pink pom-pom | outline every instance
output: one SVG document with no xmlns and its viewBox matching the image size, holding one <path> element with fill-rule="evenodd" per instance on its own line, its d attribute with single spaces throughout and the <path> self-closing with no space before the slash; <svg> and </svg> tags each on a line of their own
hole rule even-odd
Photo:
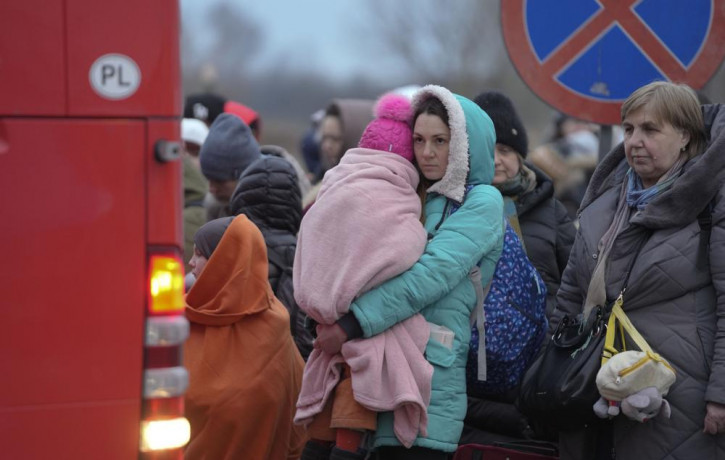
<svg viewBox="0 0 725 460">
<path fill-rule="evenodd" d="M 376 104 L 375 109 L 375 117 L 395 120 L 409 123 L 412 117 L 411 106 L 409 99 L 401 95 L 393 93 L 388 93 L 381 97 Z"/>
</svg>

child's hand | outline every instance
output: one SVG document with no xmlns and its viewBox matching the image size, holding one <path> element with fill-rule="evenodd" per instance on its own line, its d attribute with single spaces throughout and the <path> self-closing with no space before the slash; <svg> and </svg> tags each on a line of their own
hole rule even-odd
<svg viewBox="0 0 725 460">
<path fill-rule="evenodd" d="M 314 348 L 319 349 L 324 352 L 330 354 L 335 354 L 340 352 L 342 345 L 347 339 L 347 335 L 341 326 L 335 323 L 336 324 L 328 325 L 319 324 L 316 326 L 317 336 L 313 343 Z"/>
</svg>

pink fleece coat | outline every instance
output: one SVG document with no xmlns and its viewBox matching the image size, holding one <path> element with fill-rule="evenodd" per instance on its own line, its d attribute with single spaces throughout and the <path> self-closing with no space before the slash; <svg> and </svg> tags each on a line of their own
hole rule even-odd
<svg viewBox="0 0 725 460">
<path fill-rule="evenodd" d="M 415 190 L 419 179 L 418 172 L 412 164 L 398 155 L 375 150 L 357 148 L 347 151 L 340 164 L 326 173 L 316 202 L 304 216 L 299 233 L 293 273 L 295 298 L 300 307 L 320 324 L 332 324 L 348 311 L 352 301 L 362 293 L 403 272 L 413 265 L 423 253 L 427 238 L 426 233 L 420 222 L 421 203 Z M 351 368 L 353 391 L 356 401 L 374 411 L 394 411 L 394 427 L 396 435 L 402 444 L 409 447 L 419 432 L 426 436 L 427 416 L 426 408 L 429 403 L 433 369 L 423 355 L 430 333 L 426 320 L 420 315 L 416 315 L 374 337 L 349 341 L 344 344 L 340 354 L 330 355 L 314 349 L 306 364 L 295 419 L 297 423 L 306 424 L 323 409 L 340 376 L 338 363 L 346 362 Z"/>
</svg>

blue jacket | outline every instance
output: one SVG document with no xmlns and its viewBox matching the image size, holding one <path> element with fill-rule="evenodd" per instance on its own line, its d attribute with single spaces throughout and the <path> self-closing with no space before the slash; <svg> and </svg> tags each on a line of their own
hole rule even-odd
<svg viewBox="0 0 725 460">
<path fill-rule="evenodd" d="M 465 367 L 470 338 L 470 317 L 476 301 L 475 287 L 467 275 L 479 261 L 483 285 L 490 281 L 502 248 L 503 228 L 503 202 L 499 191 L 490 185 L 494 174 L 494 155 L 495 133 L 491 120 L 476 104 L 441 87 L 428 85 L 414 95 L 413 107 L 430 97 L 438 97 L 448 110 L 451 137 L 448 167 L 444 177 L 429 188 L 425 206 L 426 228 L 432 237 L 420 259 L 407 271 L 364 294 L 351 305 L 351 310 L 361 327 L 365 337 L 373 336 L 419 312 L 431 323 L 444 326 L 455 333 L 452 351 L 431 338 L 426 349 L 426 358 L 434 367 L 427 436 L 417 438 L 414 445 L 447 452 L 455 451 L 462 431 L 467 402 L 466 396 Z M 393 433 L 393 413 L 381 413 L 378 419 L 375 447 L 401 445 Z M 447 217 L 450 200 L 463 203 L 456 212 Z M 468 184 L 474 186 L 466 196 L 465 189 Z"/>
</svg>

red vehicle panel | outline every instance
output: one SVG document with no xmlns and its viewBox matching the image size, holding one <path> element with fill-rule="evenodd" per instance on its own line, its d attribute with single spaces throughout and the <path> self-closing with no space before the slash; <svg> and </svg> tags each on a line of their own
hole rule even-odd
<svg viewBox="0 0 725 460">
<path fill-rule="evenodd" d="M 145 207 L 143 156 L 128 153 L 144 151 L 144 124 L 138 121 L 73 121 L 5 119 L 5 126 L 10 153 L 0 157 L 0 167 L 20 179 L 0 182 L 0 195 L 9 198 L 2 208 L 9 217 L 3 226 L 4 241 L 8 246 L 5 254 L 15 262 L 0 269 L 5 307 L 0 313 L 4 324 L 13 324 L 0 338 L 1 349 L 12 349 L 23 343 L 22 353 L 0 354 L 0 368 L 14 377 L 1 385 L 10 391 L 0 391 L 0 405 L 11 407 L 16 400 L 29 404 L 56 404 L 81 400 L 122 399 L 137 396 L 142 366 L 143 310 L 130 306 L 143 304 L 145 291 L 129 289 L 145 270 L 144 214 L 128 211 Z M 110 327 L 113 323 L 124 324 L 121 328 Z M 122 161 L 108 161 L 114 158 L 126 158 Z M 125 352 L 137 348 L 135 355 Z M 69 318 L 76 324 L 69 328 Z M 120 366 L 125 372 L 116 375 Z"/>
<path fill-rule="evenodd" d="M 159 116 L 178 116 L 181 112 L 182 97 L 179 85 L 169 85 L 169 81 L 179 81 L 179 10 L 175 1 L 126 0 L 117 2 L 80 0 L 67 0 L 67 28 L 69 115 Z M 95 60 L 109 53 L 121 54 L 132 57 L 141 71 L 141 83 L 136 93 L 126 99 L 110 104 L 96 93 L 88 83 L 90 69 Z M 122 82 L 128 82 L 129 75 L 116 73 L 108 78 L 120 78 Z"/>
<path fill-rule="evenodd" d="M 28 460 L 133 459 L 138 459 L 138 423 L 130 425 L 129 420 L 138 420 L 139 401 L 135 399 L 115 402 L 113 406 L 101 403 L 87 404 L 68 404 L 61 406 L 45 406 L 35 411 L 16 411 L 11 419 L 0 415 L 0 441 L 3 447 L 3 458 Z"/>
<path fill-rule="evenodd" d="M 0 115 L 43 115 L 48 116 L 64 114 L 66 109 L 66 64 L 64 58 L 64 44 L 63 0 L 25 0 L 21 2 L 6 1 L 0 3 L 0 103 Z M 27 65 L 32 61 L 34 65 Z"/>
<path fill-rule="evenodd" d="M 148 201 L 147 205 L 148 217 L 148 239 L 150 244 L 169 245 L 183 241 L 183 226 L 178 211 L 183 208 L 182 170 L 177 168 L 175 173 L 169 173 L 168 165 L 157 162 L 154 155 L 147 155 L 146 159 L 148 175 L 147 185 L 148 189 Z M 154 152 L 156 148 L 156 142 L 161 139 L 177 139 L 179 135 L 179 120 L 150 120 L 147 124 L 149 134 L 147 148 L 149 152 Z"/>
<path fill-rule="evenodd" d="M 180 93 L 178 4 L 175 0 L 108 2 L 89 0 L 32 0 L 0 3 L 0 238 L 4 263 L 0 267 L 0 323 L 5 327 L 0 339 L 0 457 L 17 459 L 109 459 L 178 458 L 189 430 L 182 413 L 187 376 L 178 356 L 189 326 L 183 317 L 183 266 L 180 259 L 182 239 L 182 190 L 179 154 Z M 165 146 L 162 156 L 156 156 L 156 146 Z"/>
</svg>

